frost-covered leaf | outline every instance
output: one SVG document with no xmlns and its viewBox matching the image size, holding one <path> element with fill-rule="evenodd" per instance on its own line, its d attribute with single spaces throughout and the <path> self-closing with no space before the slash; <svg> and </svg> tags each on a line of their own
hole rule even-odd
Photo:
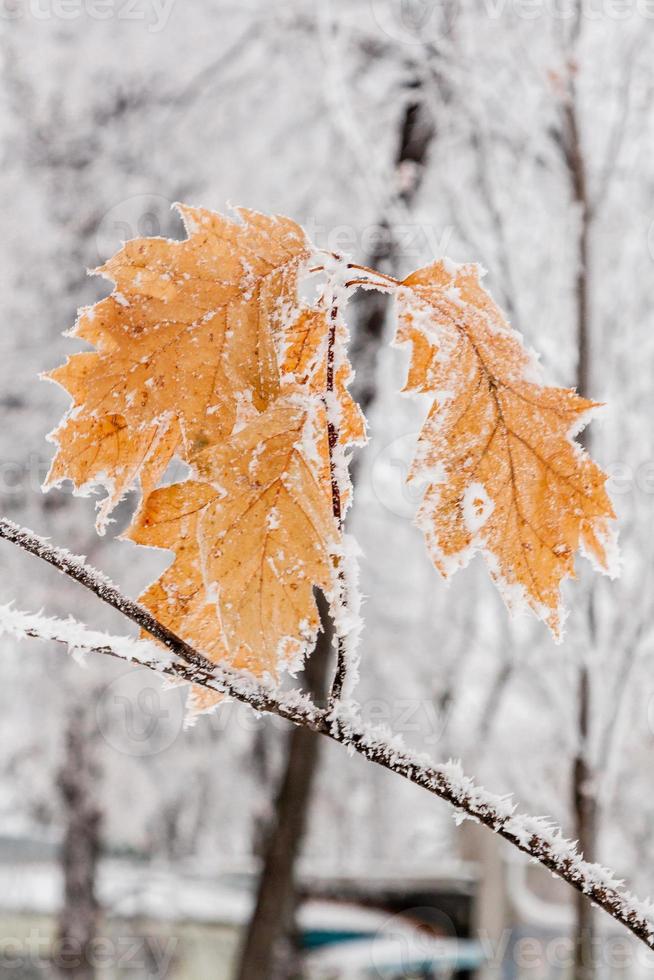
<svg viewBox="0 0 654 980">
<path fill-rule="evenodd" d="M 559 589 L 564 578 L 574 575 L 574 554 L 581 549 L 601 570 L 612 574 L 616 552 L 613 525 L 614 512 L 605 488 L 606 476 L 572 437 L 586 425 L 596 404 L 570 390 L 543 386 L 538 365 L 480 283 L 477 266 L 452 267 L 441 261 L 407 277 L 398 290 L 399 322 L 395 343 L 411 345 L 411 359 L 405 391 L 431 394 L 435 400 L 420 435 L 409 478 L 427 484 L 418 519 L 434 563 L 445 577 L 466 565 L 477 550 L 482 552 L 508 604 L 525 601 L 558 637 L 563 623 Z"/>
<path fill-rule="evenodd" d="M 333 567 L 331 557 L 338 545 L 338 532 L 333 519 L 325 412 L 297 391 L 286 394 L 222 445 L 205 450 L 194 461 L 194 479 L 155 491 L 149 496 L 128 535 L 137 543 L 173 550 L 177 556 L 168 570 L 141 598 L 155 616 L 213 658 L 258 674 L 276 675 L 281 666 L 297 666 L 314 645 L 319 623 L 313 588 L 332 589 Z"/>
<path fill-rule="evenodd" d="M 100 528 L 122 495 L 140 478 L 144 494 L 154 487 L 175 452 L 188 460 L 201 449 L 230 434 L 237 419 L 265 409 L 278 394 L 280 381 L 274 334 L 298 313 L 297 280 L 312 247 L 301 228 L 291 221 L 237 208 L 235 221 L 206 210 L 180 206 L 189 238 L 179 243 L 159 238 L 131 240 L 98 271 L 116 284 L 112 295 L 82 312 L 71 334 L 93 345 L 97 350 L 76 354 L 49 375 L 72 395 L 73 407 L 52 437 L 59 447 L 46 483 L 49 487 L 69 478 L 80 491 L 97 484 L 108 490 L 99 518 Z"/>
<path fill-rule="evenodd" d="M 330 271 L 314 307 L 300 300 L 300 279 L 317 253 L 299 226 L 289 220 L 237 209 L 237 220 L 182 206 L 188 237 L 183 243 L 154 238 L 129 242 L 99 270 L 116 284 L 112 295 L 81 314 L 73 334 L 95 346 L 95 351 L 76 354 L 49 375 L 73 396 L 72 408 L 52 438 L 60 445 L 46 485 L 69 479 L 82 491 L 100 483 L 109 492 L 100 509 L 99 530 L 124 492 L 139 480 L 143 494 L 141 509 L 126 537 L 174 552 L 171 568 L 141 597 L 152 613 L 211 658 L 275 676 L 283 666 L 297 666 L 314 643 L 319 622 L 312 590 L 320 588 L 334 596 L 343 549 L 341 526 L 333 495 L 338 491 L 341 514 L 351 497 L 345 449 L 365 441 L 365 419 L 347 390 L 352 374 L 346 351 L 348 332 L 331 297 L 337 289 Z M 193 477 L 182 483 L 156 489 L 174 456 L 187 463 Z M 217 696 L 204 690 L 196 707 L 208 706 Z"/>
</svg>

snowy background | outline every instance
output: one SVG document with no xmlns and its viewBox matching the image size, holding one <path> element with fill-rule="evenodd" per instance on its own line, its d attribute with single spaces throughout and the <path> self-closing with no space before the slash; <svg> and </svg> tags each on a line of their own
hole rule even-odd
<svg viewBox="0 0 654 980">
<path fill-rule="evenodd" d="M 489 289 L 540 356 L 551 382 L 574 385 L 577 371 L 576 282 L 581 213 L 575 201 L 566 147 L 565 98 L 573 76 L 589 196 L 591 392 L 608 407 L 589 435 L 593 454 L 612 473 L 611 490 L 620 518 L 624 567 L 620 582 L 591 580 L 582 561 L 579 580 L 564 588 L 571 611 L 564 644 L 557 647 L 530 618 L 510 620 L 478 559 L 447 587 L 440 581 L 411 522 L 418 497 L 402 485 L 424 408 L 399 396 L 406 356 L 384 345 L 378 359 L 370 444 L 363 452 L 351 525 L 361 544 L 366 624 L 360 692 L 364 718 L 387 723 L 436 759 L 461 758 L 467 770 L 496 792 L 514 792 L 528 811 L 552 815 L 573 837 L 572 768 L 580 749 L 578 689 L 582 671 L 590 678 L 587 791 L 596 803 L 596 855 L 645 895 L 654 890 L 654 795 L 651 784 L 654 738 L 653 603 L 654 438 L 652 425 L 654 358 L 654 11 L 645 2 L 586 2 L 576 23 L 570 3 L 344 0 L 230 3 L 225 0 L 0 0 L 1 132 L 0 496 L 4 515 L 89 558 L 134 596 L 166 565 L 166 559 L 115 539 L 137 501 L 127 500 L 105 540 L 94 535 L 94 500 L 39 490 L 53 450 L 45 439 L 68 405 L 65 393 L 37 378 L 77 347 L 61 333 L 74 322 L 76 309 L 107 293 L 105 282 L 85 276 L 126 239 L 145 234 L 182 235 L 171 203 L 178 200 L 223 210 L 231 203 L 289 215 L 304 224 L 316 243 L 369 261 L 380 222 L 390 224 L 396 240 L 396 265 L 403 274 L 442 255 L 485 265 Z M 58 785 L 70 719 L 81 714 L 95 754 L 93 792 L 102 814 L 103 849 L 166 874 L 180 868 L 212 877 L 255 866 L 285 752 L 287 728 L 232 704 L 183 732 L 183 697 L 139 672 L 94 658 L 83 669 L 59 650 L 0 640 L 0 839 L 58 843 L 66 825 Z M 503 895 L 503 928 L 567 933 L 571 923 L 568 892 L 505 866 L 505 855 L 470 828 L 456 828 L 444 804 L 328 745 L 323 748 L 303 853 L 306 865 L 326 876 L 457 872 L 473 863 L 491 905 Z M 98 601 L 5 543 L 0 548 L 0 602 L 77 617 L 96 628 L 126 629 Z M 417 100 L 432 129 L 418 192 L 406 203 L 401 190 L 416 174 L 396 163 L 406 109 Z M 543 960 L 538 967 L 506 965 L 505 976 L 561 976 L 558 964 Z M 629 948 L 625 977 L 647 976 L 654 967 Z"/>
</svg>

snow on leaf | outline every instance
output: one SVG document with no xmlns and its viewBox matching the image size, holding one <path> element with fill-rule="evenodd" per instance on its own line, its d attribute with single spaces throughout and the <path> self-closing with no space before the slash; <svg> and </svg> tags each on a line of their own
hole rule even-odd
<svg viewBox="0 0 654 980">
<path fill-rule="evenodd" d="M 114 294 L 82 313 L 73 333 L 96 349 L 75 355 L 48 376 L 71 394 L 74 405 L 52 437 L 59 447 L 45 486 L 69 479 L 80 494 L 101 485 L 108 489 L 97 520 L 100 532 L 124 493 L 140 481 L 143 505 L 126 537 L 175 552 L 174 564 L 142 597 L 151 612 L 214 659 L 275 676 L 281 666 L 297 666 L 315 641 L 318 624 L 313 588 L 320 587 L 331 597 L 334 616 L 339 615 L 338 568 L 343 549 L 342 530 L 333 496 L 337 487 L 345 508 L 351 497 L 345 448 L 365 442 L 365 419 L 347 389 L 353 373 L 346 354 L 348 331 L 344 322 L 322 298 L 311 308 L 299 299 L 299 282 L 316 253 L 302 229 L 289 219 L 236 209 L 236 221 L 205 210 L 180 206 L 188 237 L 180 243 L 158 238 L 131 240 L 98 271 L 114 282 Z M 157 489 L 174 456 L 186 463 L 193 477 L 182 483 Z M 335 271 L 320 266 L 332 291 Z M 203 692 L 203 706 L 215 702 L 215 694 Z"/>
<path fill-rule="evenodd" d="M 230 439 L 195 456 L 194 479 L 155 491 L 147 498 L 128 536 L 140 544 L 173 550 L 176 556 L 168 571 L 140 598 L 156 617 L 213 658 L 259 675 L 276 675 L 282 666 L 294 667 L 314 645 L 319 623 L 313 592 L 314 586 L 329 592 L 333 585 L 333 555 L 338 543 L 338 531 L 333 520 L 325 412 L 292 389 Z M 308 459 L 304 448 L 310 441 L 316 452 Z M 205 691 L 197 708 L 210 705 Z"/>
<path fill-rule="evenodd" d="M 438 262 L 411 275 L 398 287 L 399 325 L 394 343 L 411 345 L 411 358 L 405 391 L 431 394 L 435 399 L 421 433 L 409 478 L 428 482 L 417 519 L 436 567 L 446 577 L 467 564 L 477 550 L 484 554 L 492 575 L 510 606 L 516 599 L 527 604 L 560 637 L 562 625 L 560 586 L 565 577 L 574 577 L 574 554 L 580 549 L 604 572 L 614 574 L 614 512 L 605 487 L 607 477 L 572 438 L 588 421 L 597 404 L 571 390 L 544 386 L 538 365 L 480 283 L 477 266 L 456 267 Z M 434 482 L 433 472 L 443 472 L 443 482 Z M 438 396 L 447 390 L 447 400 Z"/>
<path fill-rule="evenodd" d="M 303 230 L 289 219 L 270 217 L 237 208 L 235 221 L 210 211 L 180 206 L 189 238 L 179 243 L 159 238 L 131 240 L 98 271 L 116 284 L 112 295 L 82 312 L 71 334 L 93 345 L 96 351 L 75 354 L 47 376 L 65 388 L 73 398 L 72 408 L 51 438 L 59 447 L 45 487 L 70 479 L 79 492 L 101 484 L 108 492 L 97 522 L 101 530 L 111 510 L 140 476 L 144 494 L 155 486 L 175 452 L 187 460 L 204 447 L 231 433 L 239 414 L 264 410 L 280 391 L 275 334 L 297 305 L 298 275 L 311 250 Z"/>
</svg>

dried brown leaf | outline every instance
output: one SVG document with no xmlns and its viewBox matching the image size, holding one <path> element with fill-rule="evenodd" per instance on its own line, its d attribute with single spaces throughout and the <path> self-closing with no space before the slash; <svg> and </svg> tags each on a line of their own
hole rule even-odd
<svg viewBox="0 0 654 980">
<path fill-rule="evenodd" d="M 236 222 L 207 210 L 181 207 L 189 238 L 179 243 L 158 238 L 131 240 L 98 271 L 115 283 L 114 294 L 81 313 L 72 335 L 92 344 L 97 350 L 76 354 L 48 376 L 70 392 L 74 406 L 53 437 L 59 448 L 46 483 L 49 487 L 69 478 L 80 491 L 99 483 L 109 491 L 98 521 L 101 526 L 126 490 L 140 477 L 144 492 L 151 490 L 175 453 L 186 459 L 230 433 L 239 416 L 264 410 L 279 393 L 280 380 L 274 336 L 298 306 L 296 281 L 312 247 L 300 227 L 288 219 L 268 217 L 239 208 Z"/>
<path fill-rule="evenodd" d="M 563 579 L 574 575 L 574 555 L 580 548 L 601 570 L 611 572 L 614 555 L 613 509 L 605 488 L 606 476 L 571 436 L 585 426 L 596 404 L 570 390 L 543 386 L 538 365 L 480 283 L 476 266 L 451 267 L 441 261 L 406 278 L 398 291 L 399 325 L 395 342 L 412 346 L 406 390 L 436 397 L 420 435 L 410 477 L 427 485 L 418 516 L 433 561 L 445 577 L 467 564 L 476 551 L 482 552 L 508 603 L 523 599 L 560 636 L 562 622 L 560 587 Z"/>
<path fill-rule="evenodd" d="M 212 657 L 255 673 L 276 675 L 281 666 L 293 664 L 313 647 L 319 621 L 313 591 L 315 587 L 330 591 L 333 573 L 331 556 L 338 544 L 338 533 L 333 519 L 324 414 L 297 392 L 288 392 L 222 446 L 205 450 L 195 460 L 196 479 L 154 491 L 147 499 L 129 535 L 137 543 L 174 550 L 176 557 L 166 574 L 141 597 L 154 614 Z"/>
</svg>

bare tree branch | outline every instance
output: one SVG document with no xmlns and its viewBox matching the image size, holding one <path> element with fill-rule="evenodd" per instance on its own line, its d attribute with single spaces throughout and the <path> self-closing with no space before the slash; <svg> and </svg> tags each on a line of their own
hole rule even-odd
<svg viewBox="0 0 654 980">
<path fill-rule="evenodd" d="M 296 723 L 302 723 L 305 716 L 312 713 L 307 705 L 287 710 L 276 696 L 272 688 L 268 689 L 248 673 L 217 666 L 153 617 L 143 606 L 123 595 L 107 577 L 64 549 L 51 546 L 47 540 L 5 519 L 0 519 L 0 536 L 47 562 L 95 594 L 101 599 L 151 635 L 183 662 L 175 666 L 175 675 L 190 682 L 206 686 L 245 702 L 258 711 L 274 712 Z"/>
</svg>

